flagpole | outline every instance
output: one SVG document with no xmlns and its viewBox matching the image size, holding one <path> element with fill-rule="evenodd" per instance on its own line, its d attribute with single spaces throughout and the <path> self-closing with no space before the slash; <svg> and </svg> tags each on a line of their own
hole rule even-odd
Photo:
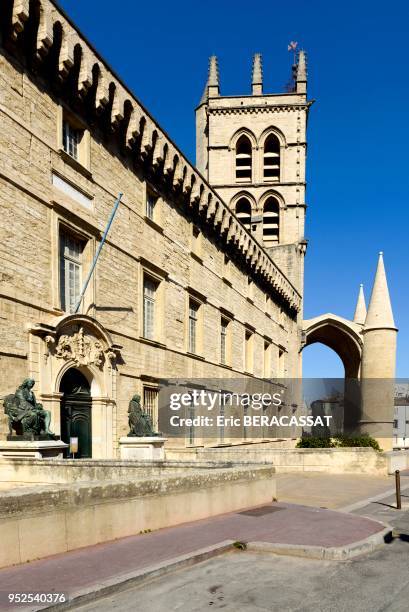
<svg viewBox="0 0 409 612">
<path fill-rule="evenodd" d="M 97 263 L 100 254 L 107 237 L 108 233 L 113 221 L 121 200 L 123 193 L 119 193 L 118 197 L 116 200 L 113 208 L 101 241 L 95 255 L 89 272 L 80 295 L 77 302 L 74 310 L 74 314 L 77 314 L 84 296 L 89 283 Z"/>
</svg>

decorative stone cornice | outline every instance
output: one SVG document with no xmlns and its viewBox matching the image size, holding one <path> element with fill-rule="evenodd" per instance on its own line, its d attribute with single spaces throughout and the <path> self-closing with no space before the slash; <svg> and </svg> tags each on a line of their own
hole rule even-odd
<svg viewBox="0 0 409 612">
<path fill-rule="evenodd" d="M 179 199 L 183 198 L 188 207 L 198 207 L 203 220 L 246 262 L 250 273 L 255 274 L 286 302 L 290 310 L 299 311 L 301 306 L 300 294 L 253 237 L 240 223 L 234 214 L 194 167 L 190 163 L 140 103 L 106 64 L 52 0 L 7 0 L 13 7 L 4 44 L 10 52 L 19 56 L 23 53 L 29 55 L 27 65 L 38 71 L 51 51 L 58 56 L 58 61 L 53 62 L 57 74 L 50 75 L 49 71 L 44 73 L 48 79 L 53 79 L 61 85 L 73 74 L 77 74 L 73 95 L 80 101 L 87 96 L 87 106 L 92 108 L 96 116 L 102 113 L 108 117 L 112 132 L 125 133 L 125 147 L 135 160 L 150 166 L 153 172 L 160 173 L 162 178 Z M 243 112 L 272 112 L 270 108 L 239 108 Z M 282 105 L 282 110 L 300 110 L 308 105 Z M 211 109 L 211 112 L 236 112 L 237 109 Z M 30 47 L 33 33 L 36 33 L 34 44 Z"/>
<path fill-rule="evenodd" d="M 307 104 L 291 104 L 268 106 L 269 105 L 252 106 L 216 107 L 208 106 L 208 113 L 216 115 L 245 114 L 263 114 L 270 113 L 272 114 L 281 112 L 296 111 L 304 110 L 308 112 L 309 106 L 308 102 Z"/>
</svg>

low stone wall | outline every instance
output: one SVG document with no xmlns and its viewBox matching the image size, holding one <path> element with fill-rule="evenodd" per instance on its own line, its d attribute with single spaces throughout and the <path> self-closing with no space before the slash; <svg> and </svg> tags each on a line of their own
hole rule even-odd
<svg viewBox="0 0 409 612">
<path fill-rule="evenodd" d="M 270 502 L 276 495 L 274 468 L 263 466 L 244 466 L 240 468 L 212 469 L 192 469 L 190 473 L 165 475 L 166 469 L 162 469 L 162 474 L 131 481 L 123 480 L 104 482 L 81 482 L 32 488 L 17 488 L 0 494 L 0 567 L 16 564 L 78 548 L 137 534 L 145 530 L 154 530 Z"/>
<path fill-rule="evenodd" d="M 114 480 L 130 480 L 134 481 L 152 477 L 176 475 L 187 475 L 210 470 L 232 467 L 232 461 L 201 461 L 193 459 L 189 461 L 187 456 L 185 460 L 169 461 L 153 461 L 82 459 L 44 459 L 34 460 L 26 458 L 0 458 L 0 483 L 7 483 L 11 488 L 13 484 L 18 485 L 67 484 L 78 482 L 88 482 L 97 481 L 106 482 Z"/>
<path fill-rule="evenodd" d="M 389 473 L 390 453 L 380 453 L 371 448 L 359 448 L 305 449 L 293 449 L 261 448 L 257 445 L 250 445 L 245 447 L 235 446 L 220 448 L 201 448 L 189 449 L 190 453 L 174 449 L 165 451 L 168 460 L 186 460 L 189 455 L 192 460 L 202 461 L 242 463 L 263 464 L 273 465 L 277 473 L 309 471 L 320 471 L 330 473 L 361 473 L 379 475 L 385 475 Z"/>
</svg>

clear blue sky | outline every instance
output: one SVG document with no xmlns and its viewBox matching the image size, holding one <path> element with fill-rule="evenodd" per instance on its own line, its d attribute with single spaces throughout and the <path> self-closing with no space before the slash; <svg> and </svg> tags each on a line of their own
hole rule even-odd
<svg viewBox="0 0 409 612">
<path fill-rule="evenodd" d="M 379 250 L 383 250 L 396 322 L 399 328 L 397 376 L 409 377 L 409 313 L 408 112 L 409 86 L 407 34 L 409 11 L 406 1 L 348 0 L 341 2 L 289 0 L 276 1 L 220 0 L 165 2 L 89 0 L 61 0 L 60 4 L 192 161 L 195 149 L 194 108 L 201 95 L 206 77 L 208 55 L 218 55 L 222 94 L 249 92 L 252 53 L 263 53 L 265 91 L 281 91 L 289 78 L 291 61 L 286 44 L 295 39 L 309 54 L 309 97 L 317 100 L 311 110 L 309 127 L 307 236 L 309 244 L 306 260 L 305 318 L 330 311 L 345 317 L 352 317 L 359 285 L 363 281 L 368 302 Z M 325 347 L 315 345 L 305 350 L 304 376 L 343 376 L 339 358 Z"/>
</svg>

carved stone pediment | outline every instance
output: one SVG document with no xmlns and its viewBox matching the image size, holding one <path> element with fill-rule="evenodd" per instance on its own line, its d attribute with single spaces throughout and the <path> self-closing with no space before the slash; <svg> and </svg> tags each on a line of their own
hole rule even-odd
<svg viewBox="0 0 409 612">
<path fill-rule="evenodd" d="M 116 354 L 112 347 L 107 346 L 103 340 L 97 337 L 86 326 L 79 324 L 72 324 L 63 329 L 60 334 L 54 335 L 48 335 L 44 337 L 44 341 L 47 346 L 47 351 L 48 355 L 52 355 L 59 360 L 72 361 L 74 366 L 82 366 L 93 365 L 101 369 L 108 360 L 110 365 L 113 365 L 116 359 Z"/>
<path fill-rule="evenodd" d="M 105 360 L 104 346 L 101 341 L 93 336 L 86 333 L 83 326 L 80 326 L 78 331 L 70 330 L 70 332 L 60 336 L 55 346 L 55 356 L 59 359 L 72 360 L 76 366 L 93 364 L 98 367 L 103 367 Z"/>
<path fill-rule="evenodd" d="M 115 369 L 120 357 L 120 346 L 113 343 L 107 331 L 95 320 L 85 315 L 70 315 L 62 320 L 57 326 L 43 324 L 39 324 L 30 329 L 31 333 L 42 338 L 44 349 L 43 355 L 45 365 L 50 357 L 58 361 L 70 361 L 74 367 L 92 365 L 101 369 L 106 365 L 111 369 Z"/>
</svg>

